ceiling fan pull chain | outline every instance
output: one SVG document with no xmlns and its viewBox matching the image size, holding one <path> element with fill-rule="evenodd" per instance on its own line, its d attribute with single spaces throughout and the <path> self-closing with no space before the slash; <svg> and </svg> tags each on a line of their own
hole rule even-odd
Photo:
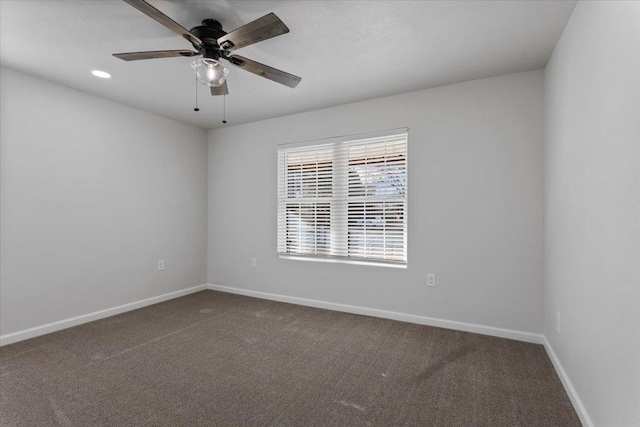
<svg viewBox="0 0 640 427">
<path fill-rule="evenodd" d="M 198 104 L 198 90 L 197 92 L 198 86 L 198 80 L 196 76 L 195 83 L 195 106 L 194 111 L 197 112 L 199 111 Z"/>
<path fill-rule="evenodd" d="M 226 95 L 223 95 L 223 119 L 222 123 L 226 124 L 227 123 L 226 118 Z"/>
</svg>

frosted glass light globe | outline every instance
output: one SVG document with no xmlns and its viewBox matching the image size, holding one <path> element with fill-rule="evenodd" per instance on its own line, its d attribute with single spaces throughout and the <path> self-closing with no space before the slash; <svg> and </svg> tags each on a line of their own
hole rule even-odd
<svg viewBox="0 0 640 427">
<path fill-rule="evenodd" d="M 227 68 L 222 65 L 219 61 L 201 56 L 199 56 L 192 64 L 198 80 L 205 85 L 209 87 L 219 87 L 224 83 L 229 72 Z"/>
</svg>

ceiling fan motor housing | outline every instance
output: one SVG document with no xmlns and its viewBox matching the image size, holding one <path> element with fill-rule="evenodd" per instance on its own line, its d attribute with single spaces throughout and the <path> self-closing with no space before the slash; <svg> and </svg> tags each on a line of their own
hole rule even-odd
<svg viewBox="0 0 640 427">
<path fill-rule="evenodd" d="M 202 52 L 204 57 L 218 60 L 221 55 L 225 52 L 218 44 L 217 39 L 227 34 L 226 32 L 222 30 L 222 26 L 219 21 L 212 19 L 206 19 L 202 21 L 202 25 L 193 28 L 189 31 L 204 43 L 204 52 Z M 198 46 L 194 45 L 195 48 L 200 50 Z"/>
</svg>

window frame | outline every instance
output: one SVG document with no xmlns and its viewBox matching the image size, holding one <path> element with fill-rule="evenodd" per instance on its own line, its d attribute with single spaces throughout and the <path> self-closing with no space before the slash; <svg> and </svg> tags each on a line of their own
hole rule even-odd
<svg viewBox="0 0 640 427">
<path fill-rule="evenodd" d="M 408 246 L 409 164 L 409 128 L 397 128 L 388 130 L 299 142 L 279 144 L 277 148 L 277 186 L 276 215 L 277 219 L 276 240 L 277 253 L 279 258 L 305 261 L 332 262 L 361 265 L 407 268 L 408 262 Z M 396 203 L 401 203 L 403 208 L 402 226 L 403 258 L 398 261 L 372 257 L 349 256 L 349 230 L 347 225 L 349 217 L 349 147 L 361 143 L 366 145 L 378 143 L 395 137 L 403 137 L 404 149 L 404 197 L 394 199 Z M 338 238 L 343 242 L 340 248 L 334 248 L 335 243 L 332 236 L 329 248 L 330 254 L 296 253 L 280 251 L 283 238 L 281 232 L 287 233 L 287 192 L 286 187 L 288 182 L 286 169 L 288 164 L 284 157 L 285 150 L 329 146 L 334 150 L 344 144 L 343 152 L 339 154 L 333 153 L 331 161 L 344 160 L 344 165 L 332 163 L 332 189 L 338 188 L 345 192 L 343 197 L 337 196 L 332 192 L 330 206 L 331 214 L 329 222 L 332 226 L 329 233 L 334 236 L 336 224 L 342 224 L 344 229 Z M 385 202 L 395 203 L 390 199 L 372 197 L 367 200 L 358 200 L 350 203 Z M 333 220 L 334 211 L 338 212 L 343 221 Z M 335 255 L 337 249 L 347 250 L 345 254 Z M 283 202 L 285 207 L 280 207 Z"/>
</svg>

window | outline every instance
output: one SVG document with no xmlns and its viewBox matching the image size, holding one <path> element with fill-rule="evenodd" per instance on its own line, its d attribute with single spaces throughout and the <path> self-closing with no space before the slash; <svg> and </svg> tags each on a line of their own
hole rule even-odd
<svg viewBox="0 0 640 427">
<path fill-rule="evenodd" d="M 297 144 L 282 145 L 278 152 L 278 252 L 279 256 L 359 261 L 407 266 L 407 129 Z"/>
</svg>

